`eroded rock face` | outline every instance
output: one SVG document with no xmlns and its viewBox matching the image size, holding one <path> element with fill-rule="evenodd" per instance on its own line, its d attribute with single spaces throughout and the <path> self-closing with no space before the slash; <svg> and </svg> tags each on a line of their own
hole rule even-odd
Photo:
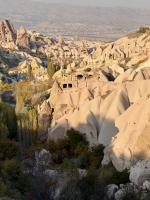
<svg viewBox="0 0 150 200">
<path fill-rule="evenodd" d="M 33 155 L 32 158 L 28 158 L 22 161 L 23 168 L 25 173 L 35 175 L 36 177 L 36 174 L 43 173 L 43 176 L 46 175 L 48 176 L 48 173 L 45 171 L 49 171 L 49 168 L 52 161 L 52 157 L 50 153 L 48 153 L 50 152 L 44 149 L 43 149 L 40 151 L 36 150 Z"/>
<path fill-rule="evenodd" d="M 16 39 L 17 35 L 15 30 L 13 26 L 9 20 L 3 20 L 5 21 L 0 20 L 0 42 L 2 47 L 11 48 L 16 48 L 15 42 L 16 44 Z"/>
<path fill-rule="evenodd" d="M 29 36 L 24 27 L 22 25 L 19 30 L 17 32 L 17 38 L 16 42 L 17 46 L 21 47 L 22 48 L 29 48 L 30 47 L 30 43 Z"/>
<path fill-rule="evenodd" d="M 52 154 L 48 153 L 50 152 L 44 149 L 40 150 L 42 151 L 37 151 L 35 152 L 35 156 L 36 166 L 35 166 L 37 169 L 38 171 L 40 167 L 41 168 L 44 167 L 44 168 L 49 167 L 50 164 L 52 160 L 51 159 L 52 156 L 50 155 Z"/>
<path fill-rule="evenodd" d="M 101 126 L 102 121 L 100 121 L 101 112 L 100 108 L 104 98 L 107 93 L 115 89 L 118 85 L 111 82 L 98 82 L 89 82 L 88 85 L 82 88 L 77 88 L 63 89 L 58 86 L 58 84 L 54 84 L 51 93 L 49 100 L 50 104 L 54 109 L 53 118 L 51 126 L 49 130 L 49 138 L 52 138 L 56 140 L 59 138 L 63 138 L 66 134 L 66 130 L 70 129 L 72 127 L 81 132 L 86 133 L 87 138 L 89 141 L 91 146 L 95 144 L 98 144 L 97 139 L 98 141 L 98 134 Z"/>
<path fill-rule="evenodd" d="M 111 160 L 118 171 L 121 171 L 126 168 L 129 168 L 138 162 L 139 160 L 149 158 L 149 151 L 148 146 L 150 143 L 149 133 L 150 127 L 150 117 L 149 112 L 150 112 L 149 108 L 150 98 L 150 92 L 149 88 L 147 88 L 147 85 L 150 81 L 141 81 L 139 82 L 133 82 L 133 86 L 135 84 L 139 84 L 138 89 L 137 91 L 135 87 L 133 87 L 135 92 L 136 90 L 139 94 L 139 98 L 136 93 L 135 94 L 131 93 L 132 89 L 133 88 L 128 89 L 128 96 L 130 101 L 132 105 L 115 121 L 115 125 L 119 130 L 118 134 L 114 137 L 113 136 L 112 141 L 109 146 L 105 148 L 104 153 L 104 158 L 102 162 L 102 164 L 108 164 Z M 144 94 L 146 90 L 148 93 L 148 89 L 149 93 Z"/>
</svg>

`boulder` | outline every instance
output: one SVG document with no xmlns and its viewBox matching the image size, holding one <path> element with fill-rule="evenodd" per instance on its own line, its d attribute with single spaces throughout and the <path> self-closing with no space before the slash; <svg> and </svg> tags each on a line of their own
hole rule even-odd
<svg viewBox="0 0 150 200">
<path fill-rule="evenodd" d="M 17 38 L 16 42 L 17 46 L 21 47 L 22 48 L 29 48 L 30 47 L 30 43 L 29 36 L 24 27 L 22 25 L 19 30 L 17 32 Z"/>
<path fill-rule="evenodd" d="M 48 153 L 50 152 L 44 149 L 40 150 L 42 151 L 35 151 L 35 171 L 39 171 L 43 169 L 44 167 L 44 169 L 49 167 L 52 160 L 51 159 L 52 157 L 50 153 Z"/>
<path fill-rule="evenodd" d="M 150 160 L 148 157 L 147 159 L 139 161 L 140 162 L 136 162 L 138 163 L 132 167 L 131 167 L 130 171 L 130 175 L 129 178 L 131 182 L 137 185 L 142 186 L 142 183 L 144 187 L 148 187 L 149 189 L 150 183 L 148 182 L 144 182 L 146 181 L 150 181 Z"/>
<path fill-rule="evenodd" d="M 142 188 L 145 190 L 150 190 L 150 181 L 145 180 L 147 181 L 143 182 Z"/>
<path fill-rule="evenodd" d="M 113 184 L 109 184 L 111 185 L 108 185 L 106 189 L 107 191 L 107 196 L 109 200 L 110 198 L 110 200 L 114 198 L 114 195 L 118 190 L 119 189 L 117 185 Z"/>
<path fill-rule="evenodd" d="M 114 200 L 123 200 L 123 198 L 125 194 L 125 192 L 126 192 L 124 188 L 119 190 L 114 194 Z"/>
</svg>

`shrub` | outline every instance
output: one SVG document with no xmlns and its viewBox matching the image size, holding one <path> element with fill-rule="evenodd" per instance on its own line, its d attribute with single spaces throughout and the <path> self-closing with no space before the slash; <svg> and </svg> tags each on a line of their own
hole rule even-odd
<svg viewBox="0 0 150 200">
<path fill-rule="evenodd" d="M 139 33 L 146 33 L 147 28 L 145 27 L 140 27 L 138 31 L 136 32 Z"/>
<path fill-rule="evenodd" d="M 69 160 L 65 158 L 63 161 L 62 165 L 61 166 L 61 172 L 66 174 L 66 178 L 67 177 L 69 181 L 74 181 L 79 179 L 79 173 L 77 169 L 77 165 L 73 163 L 69 162 Z"/>
<path fill-rule="evenodd" d="M 6 158 L 11 159 L 17 156 L 19 150 L 19 146 L 18 142 L 17 142 L 13 140 L 4 140 L 0 141 L 0 160 L 5 160 Z"/>
<path fill-rule="evenodd" d="M 67 134 L 66 132 L 68 138 L 71 150 L 72 153 L 74 154 L 76 148 L 78 144 L 78 143 L 82 142 L 86 145 L 87 145 L 89 144 L 86 138 L 86 135 L 82 133 L 78 132 L 80 131 L 74 130 L 73 128 L 69 130 L 68 129 Z"/>
<path fill-rule="evenodd" d="M 126 169 L 120 172 L 116 170 L 114 170 L 114 174 L 113 172 L 111 179 L 112 183 L 118 184 L 122 184 L 120 183 L 124 184 L 129 182 L 129 173 L 128 169 Z"/>
<path fill-rule="evenodd" d="M 55 153 L 52 154 L 52 159 L 54 163 L 58 163 L 57 164 L 62 162 L 61 156 L 59 154 Z"/>
<path fill-rule="evenodd" d="M 36 173 L 36 176 L 31 176 L 30 179 L 28 191 L 28 196 L 31 197 L 27 199 L 38 200 L 51 200 L 55 199 L 53 197 L 55 193 L 55 189 L 56 187 L 57 181 L 50 178 L 45 174 L 41 173 Z"/>
<path fill-rule="evenodd" d="M 82 155 L 78 157 L 77 164 L 79 168 L 83 169 L 87 167 L 88 163 L 88 158 L 86 156 Z"/>
<path fill-rule="evenodd" d="M 48 140 L 44 145 L 44 148 L 52 154 L 53 153 L 57 150 L 56 146 L 56 142 L 53 140 L 52 139 Z"/>
<path fill-rule="evenodd" d="M 60 163 L 62 162 L 64 158 L 68 156 L 70 151 L 70 147 L 69 142 L 67 138 L 63 138 L 65 139 L 59 139 L 55 142 L 54 140 L 50 140 L 43 145 L 44 148 L 49 151 L 52 155 L 52 159 L 54 163 Z"/>
<path fill-rule="evenodd" d="M 22 173 L 20 173 L 18 177 L 18 179 L 15 183 L 15 188 L 17 189 L 22 193 L 24 193 L 26 189 L 26 188 L 28 185 L 29 179 L 28 181 L 28 176 L 26 174 Z"/>
<path fill-rule="evenodd" d="M 76 185 L 77 185 L 77 189 L 79 189 L 79 190 L 82 195 L 82 200 L 92 200 L 90 199 L 96 200 L 100 200 L 98 199 L 104 200 L 105 198 L 105 188 L 103 184 L 100 184 L 98 177 L 97 171 L 90 171 L 87 175 L 78 181 Z"/>
<path fill-rule="evenodd" d="M 119 185 L 120 184 L 124 184 L 129 182 L 129 173 L 127 169 L 123 170 L 122 172 L 118 172 L 112 165 L 111 167 L 107 167 L 103 168 L 105 167 L 100 168 L 100 179 L 101 183 L 105 184 L 109 185 L 107 184 L 113 184 L 111 183 Z"/>
<path fill-rule="evenodd" d="M 61 172 L 64 173 L 65 177 L 66 181 L 67 180 L 65 185 L 64 186 L 64 187 L 61 192 L 59 199 L 62 200 L 66 200 L 66 199 L 70 200 L 74 200 L 79 199 L 77 200 L 82 200 L 80 191 L 79 190 L 76 186 L 77 181 L 78 183 L 79 178 L 79 174 L 76 164 L 74 164 L 70 162 L 68 161 L 70 160 L 65 159 L 64 160 L 61 166 Z"/>
<path fill-rule="evenodd" d="M 98 144 L 100 145 L 94 146 L 91 148 L 91 151 L 85 153 L 86 157 L 87 156 L 89 160 L 89 168 L 96 169 L 97 169 L 101 166 L 101 162 L 103 158 L 104 152 L 103 154 L 104 146 L 102 144 Z"/>
<path fill-rule="evenodd" d="M 2 195 L 6 187 L 1 177 L 0 179 L 0 195 Z"/>
<path fill-rule="evenodd" d="M 75 154 L 80 155 L 81 155 L 88 151 L 88 149 L 87 144 L 86 146 L 83 142 L 79 142 L 75 150 Z"/>
<path fill-rule="evenodd" d="M 65 139 L 58 139 L 56 143 L 56 149 L 59 150 L 64 150 L 69 151 L 70 149 L 70 147 L 69 142 L 67 138 L 63 138 Z"/>
<path fill-rule="evenodd" d="M 21 171 L 21 167 L 20 165 L 16 160 L 12 159 L 13 160 L 7 160 L 5 161 L 3 166 L 2 173 L 4 177 L 11 181 L 18 180 L 19 175 Z"/>
<path fill-rule="evenodd" d="M 5 83 L 2 87 L 3 91 L 10 90 L 11 88 L 11 86 L 7 83 Z"/>
</svg>

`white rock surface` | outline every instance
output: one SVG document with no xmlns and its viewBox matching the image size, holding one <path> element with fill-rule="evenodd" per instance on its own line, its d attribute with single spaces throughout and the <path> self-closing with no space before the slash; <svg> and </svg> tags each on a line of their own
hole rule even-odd
<svg viewBox="0 0 150 200">
<path fill-rule="evenodd" d="M 119 189 L 117 185 L 113 184 L 111 184 L 107 186 L 107 196 L 109 199 L 113 199 L 114 195 L 118 190 Z"/>
<path fill-rule="evenodd" d="M 137 185 L 142 186 L 142 183 L 145 187 L 149 187 L 149 185 L 150 187 L 149 182 L 143 183 L 146 181 L 150 181 L 150 159 L 144 159 L 146 160 L 139 161 L 135 166 L 131 167 L 130 172 L 130 181 Z"/>
<path fill-rule="evenodd" d="M 143 182 L 142 188 L 145 190 L 150 190 L 150 181 L 147 181 L 147 180 Z"/>
</svg>

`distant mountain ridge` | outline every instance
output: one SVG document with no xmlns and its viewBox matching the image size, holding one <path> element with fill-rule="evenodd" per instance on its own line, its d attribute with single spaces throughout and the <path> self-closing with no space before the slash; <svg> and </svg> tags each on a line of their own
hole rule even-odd
<svg viewBox="0 0 150 200">
<path fill-rule="evenodd" d="M 0 18 L 5 19 L 11 19 L 11 20 L 17 30 L 22 24 L 28 29 L 36 30 L 44 34 L 50 33 L 55 35 L 67 35 L 86 34 L 92 35 L 93 34 L 101 34 L 116 33 L 128 31 L 133 30 L 140 26 L 150 26 L 150 10 L 148 9 L 116 7 L 107 7 L 81 6 L 65 4 L 49 3 L 36 2 L 28 0 L 12 0 L 14 1 L 6 0 L 0 0 Z"/>
</svg>

